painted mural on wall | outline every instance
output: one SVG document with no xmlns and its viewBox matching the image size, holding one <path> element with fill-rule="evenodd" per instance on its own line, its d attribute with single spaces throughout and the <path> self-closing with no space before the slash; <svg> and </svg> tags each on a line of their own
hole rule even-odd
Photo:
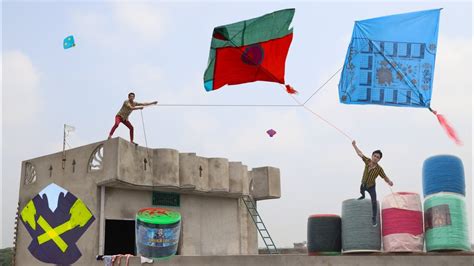
<svg viewBox="0 0 474 266">
<path fill-rule="evenodd" d="M 32 238 L 32 240 L 28 248 L 31 254 L 37 259 L 45 263 L 62 264 L 71 264 L 77 261 L 82 255 L 76 243 L 92 223 L 95 219 L 90 211 L 81 199 L 79 199 L 63 188 L 53 183 L 51 183 L 28 202 L 21 212 L 21 220 Z"/>
</svg>

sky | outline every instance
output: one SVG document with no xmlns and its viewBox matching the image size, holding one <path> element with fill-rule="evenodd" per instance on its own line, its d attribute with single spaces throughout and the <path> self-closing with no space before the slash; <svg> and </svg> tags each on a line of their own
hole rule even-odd
<svg viewBox="0 0 474 266">
<path fill-rule="evenodd" d="M 464 163 L 471 240 L 472 233 L 472 4 L 468 2 L 403 1 L 363 2 L 249 2 L 102 2 L 92 1 L 48 2 L 2 1 L 2 83 L 1 236 L 1 247 L 12 246 L 14 221 L 19 189 L 21 161 L 60 151 L 62 147 L 63 124 L 73 125 L 76 129 L 67 142 L 72 148 L 104 140 L 113 124 L 115 115 L 129 92 L 134 90 L 137 101 L 157 101 L 161 104 L 295 104 L 282 87 L 274 83 L 259 82 L 227 87 L 208 93 L 203 88 L 203 74 L 207 64 L 213 27 L 255 17 L 284 8 L 295 8 L 294 35 L 286 63 L 286 81 L 300 92 L 295 98 L 305 101 L 343 65 L 355 21 L 381 16 L 428 9 L 441 8 L 437 57 L 431 106 L 446 116 L 465 145 L 457 146 L 450 140 L 429 111 L 417 108 L 401 108 L 370 105 L 344 105 L 339 103 L 337 88 L 339 73 L 307 103 L 310 108 L 351 136 L 366 155 L 379 148 L 384 154 L 380 164 L 394 183 L 393 190 L 422 193 L 422 167 L 424 160 L 433 155 L 448 154 L 458 156 Z M 293 243 L 305 241 L 307 219 L 311 214 L 324 213 L 341 214 L 342 201 L 359 196 L 359 186 L 364 165 L 354 151 L 348 139 L 304 109 L 292 107 L 169 107 L 159 105 L 143 110 L 148 147 L 171 148 L 184 152 L 194 152 L 203 157 L 223 157 L 242 162 L 250 167 L 277 166 L 281 174 L 281 199 L 258 202 L 258 209 L 277 247 L 292 247 Z M 135 128 L 136 140 L 142 146 L 145 142 L 140 113 L 134 112 L 130 119 Z M 379 201 L 391 193 L 387 184 L 378 179 L 377 190 Z M 62 49 L 62 40 L 73 33 L 78 46 L 67 50 Z M 121 124 L 114 135 L 128 139 L 128 129 Z M 264 132 L 272 127 L 278 133 L 271 139 Z"/>
</svg>

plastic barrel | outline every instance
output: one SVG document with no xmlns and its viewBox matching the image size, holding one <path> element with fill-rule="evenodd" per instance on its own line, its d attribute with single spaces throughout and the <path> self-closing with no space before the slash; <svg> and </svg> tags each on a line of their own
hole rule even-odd
<svg viewBox="0 0 474 266">
<path fill-rule="evenodd" d="M 382 235 L 384 251 L 391 252 L 422 252 L 424 246 L 423 223 L 423 215 L 421 202 L 419 194 L 407 192 L 398 192 L 385 197 L 382 202 Z"/>
<path fill-rule="evenodd" d="M 464 197 L 455 194 L 447 193 L 437 193 L 425 199 L 424 206 L 425 231 L 426 243 L 426 251 L 454 250 L 470 251 L 470 246 L 468 230 L 468 223 L 467 219 L 465 201 Z"/>
<path fill-rule="evenodd" d="M 465 181 L 463 163 L 458 157 L 450 155 L 438 155 L 426 159 L 423 165 L 423 191 L 424 197 L 435 193 L 444 192 L 450 192 L 465 195 Z"/>
<path fill-rule="evenodd" d="M 308 255 L 333 255 L 340 254 L 341 250 L 341 220 L 340 216 L 336 215 L 328 214 L 318 214 L 316 215 L 312 215 L 308 218 L 307 231 L 307 241 Z"/>
<path fill-rule="evenodd" d="M 342 207 L 342 248 L 344 253 L 353 252 L 379 252 L 381 248 L 381 238 L 379 212 L 379 205 L 377 202 L 377 226 L 372 226 L 372 205 L 370 199 L 357 200 L 355 199 L 344 200 Z"/>
<path fill-rule="evenodd" d="M 172 210 L 161 208 L 147 208 L 139 210 L 136 216 L 136 239 L 137 253 L 145 257 L 154 258 L 162 258 L 171 256 L 176 254 L 180 235 L 181 216 L 180 213 Z"/>
</svg>

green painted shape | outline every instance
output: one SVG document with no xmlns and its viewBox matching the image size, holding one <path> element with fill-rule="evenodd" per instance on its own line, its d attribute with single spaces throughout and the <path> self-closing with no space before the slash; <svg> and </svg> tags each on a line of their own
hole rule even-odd
<svg viewBox="0 0 474 266">
<path fill-rule="evenodd" d="M 33 201 L 31 199 L 23 209 L 21 213 L 21 217 L 24 222 L 28 223 L 33 230 L 36 230 L 36 223 L 35 219 L 36 213 L 36 209 Z"/>
<path fill-rule="evenodd" d="M 204 75 L 204 80 L 205 82 L 213 79 L 215 62 L 215 51 L 217 48 L 228 47 L 237 47 L 249 45 L 283 37 L 293 32 L 293 28 L 289 28 L 294 15 L 295 9 L 284 9 L 255 18 L 221 26 L 214 28 L 214 32 L 224 33 L 229 40 L 221 40 L 213 37 L 211 43 L 211 48 L 209 56 L 208 65 Z"/>
<path fill-rule="evenodd" d="M 136 218 L 138 220 L 146 223 L 153 224 L 160 224 L 164 225 L 169 224 L 173 224 L 180 221 L 181 220 L 181 216 L 179 212 L 168 209 L 160 208 L 145 208 L 147 209 L 142 209 L 137 213 Z"/>
<path fill-rule="evenodd" d="M 69 221 L 70 221 L 72 227 L 78 226 L 82 227 L 92 218 L 92 214 L 82 200 L 78 199 L 77 199 L 71 208 L 70 211 L 71 216 Z"/>
</svg>

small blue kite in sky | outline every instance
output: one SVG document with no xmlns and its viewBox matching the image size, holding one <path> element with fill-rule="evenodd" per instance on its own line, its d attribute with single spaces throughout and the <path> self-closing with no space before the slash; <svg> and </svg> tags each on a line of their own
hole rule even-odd
<svg viewBox="0 0 474 266">
<path fill-rule="evenodd" d="M 75 36 L 71 35 L 67 37 L 66 37 L 63 42 L 63 47 L 64 49 L 68 49 L 76 46 L 74 39 L 74 37 Z"/>
</svg>

